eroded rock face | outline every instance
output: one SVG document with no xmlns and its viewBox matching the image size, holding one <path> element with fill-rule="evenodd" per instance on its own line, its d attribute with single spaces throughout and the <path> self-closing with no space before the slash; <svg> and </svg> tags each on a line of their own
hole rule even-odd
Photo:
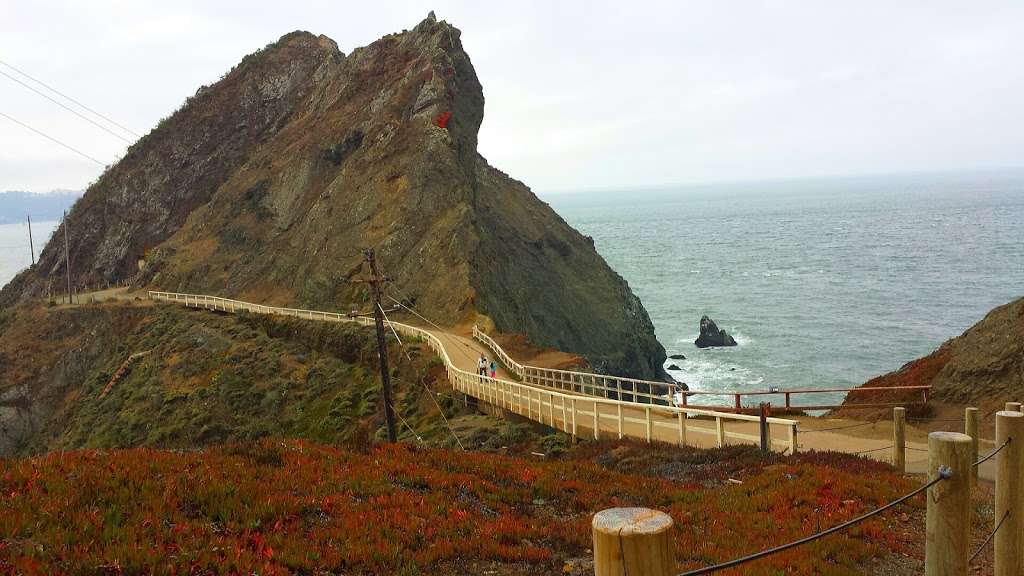
<svg viewBox="0 0 1024 576">
<path fill-rule="evenodd" d="M 522 184 L 488 165 L 475 149 L 484 106 L 483 91 L 456 28 L 431 16 L 409 31 L 390 35 L 345 56 L 329 38 L 295 31 L 244 60 L 216 84 L 205 88 L 129 150 L 125 158 L 106 172 L 69 214 L 73 276 L 79 284 L 116 280 L 134 275 L 140 255 L 147 259 L 142 284 L 169 290 L 220 294 L 275 304 L 346 310 L 363 305 L 365 287 L 344 282 L 360 274 L 362 248 L 373 245 L 387 274 L 395 278 L 394 295 L 415 300 L 420 311 L 439 322 L 492 324 L 498 331 L 525 334 L 534 343 L 584 355 L 597 370 L 648 378 L 663 377 L 664 354 L 645 309 L 622 278 L 609 268 L 591 244 Z M 63 245 L 53 241 L 43 252 L 39 265 L 19 276 L 0 293 L 0 306 L 38 295 L 62 281 Z"/>
<path fill-rule="evenodd" d="M 713 320 L 704 314 L 700 321 L 700 334 L 694 343 L 698 348 L 736 346 L 737 344 L 733 337 L 727 333 L 724 329 L 719 329 Z"/>
</svg>

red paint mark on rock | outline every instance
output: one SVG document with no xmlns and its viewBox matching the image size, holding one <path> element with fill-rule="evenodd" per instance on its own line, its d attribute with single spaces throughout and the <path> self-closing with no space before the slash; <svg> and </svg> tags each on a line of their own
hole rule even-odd
<svg viewBox="0 0 1024 576">
<path fill-rule="evenodd" d="M 450 111 L 445 111 L 438 116 L 436 120 L 436 125 L 441 128 L 447 129 L 447 126 L 452 114 Z"/>
</svg>

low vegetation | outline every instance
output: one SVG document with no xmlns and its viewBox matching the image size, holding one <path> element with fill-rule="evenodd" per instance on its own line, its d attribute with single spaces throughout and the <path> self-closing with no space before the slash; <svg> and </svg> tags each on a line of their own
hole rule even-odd
<svg viewBox="0 0 1024 576">
<path fill-rule="evenodd" d="M 677 554 L 682 568 L 702 566 L 793 539 L 857 515 L 906 491 L 911 484 L 879 464 L 836 454 L 762 458 L 754 449 L 734 447 L 724 451 L 687 450 L 622 443 L 585 444 L 556 459 L 533 459 L 394 444 L 355 450 L 304 442 L 265 439 L 185 451 L 138 449 L 52 453 L 38 458 L 3 461 L 0 476 L 0 572 L 26 574 L 162 573 L 169 574 L 540 574 L 588 573 L 591 514 L 606 507 L 640 505 L 666 509 L 676 521 Z M 888 528 L 895 519 L 884 515 L 852 530 L 744 568 L 742 574 L 856 574 L 880 558 L 907 552 L 906 533 Z"/>
<path fill-rule="evenodd" d="M 301 439 L 326 443 L 360 445 L 385 437 L 376 347 L 372 330 L 350 325 L 251 315 L 226 315 L 171 306 L 115 303 L 88 306 L 23 309 L 0 314 L 0 393 L 24 399 L 30 409 L 0 412 L 0 455 L 26 456 L 52 450 L 134 447 L 185 448 L 268 437 Z M 452 396 L 439 360 L 429 349 L 416 342 L 406 342 L 401 349 L 391 338 L 389 351 L 401 440 L 456 447 L 444 417 L 458 428 L 466 445 L 496 449 L 528 439 L 529 431 L 525 426 L 499 425 L 498 419 L 473 415 Z M 500 431 L 483 436 L 482 429 Z M 20 383 L 8 390 L 4 385 Z"/>
</svg>

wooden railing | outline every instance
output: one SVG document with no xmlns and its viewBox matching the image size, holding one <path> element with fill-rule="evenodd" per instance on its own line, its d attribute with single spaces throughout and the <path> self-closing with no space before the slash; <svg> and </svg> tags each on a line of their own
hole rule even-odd
<svg viewBox="0 0 1024 576">
<path fill-rule="evenodd" d="M 424 341 L 443 360 L 449 381 L 456 391 L 576 436 L 635 438 L 649 441 L 665 441 L 686 445 L 691 434 L 714 436 L 716 446 L 723 446 L 731 439 L 756 443 L 761 441 L 760 435 L 727 430 L 727 422 L 761 422 L 761 417 L 693 408 L 684 408 L 610 398 L 571 391 L 564 392 L 547 386 L 532 372 L 525 370 L 532 382 L 524 374 L 522 382 L 481 376 L 456 367 L 440 339 L 428 330 L 402 323 L 390 322 L 396 331 L 403 336 Z M 233 313 L 242 312 L 288 316 L 312 320 L 356 323 L 370 326 L 374 320 L 364 317 L 351 317 L 338 313 L 268 306 L 213 296 L 150 291 L 150 299 L 181 303 L 186 306 Z M 770 417 L 765 420 L 768 427 L 769 446 L 780 446 L 789 454 L 797 451 L 797 421 Z M 496 355 L 512 370 L 527 368 L 517 363 L 494 343 Z M 771 436 L 771 426 L 780 427 L 786 431 L 784 439 Z M 713 428 L 700 426 L 701 421 L 714 422 Z"/>
<path fill-rule="evenodd" d="M 509 370 L 527 383 L 564 390 L 587 395 L 626 400 L 631 402 L 655 405 L 671 404 L 675 386 L 669 383 L 585 372 L 563 370 L 525 365 L 510 358 L 497 342 L 475 325 L 473 331 L 473 337 L 488 347 Z M 838 408 L 856 408 L 902 406 L 919 402 L 882 402 L 847 404 L 792 404 L 792 397 L 831 393 L 854 393 L 871 392 L 888 393 L 906 391 L 921 393 L 921 404 L 926 403 L 931 386 L 919 386 L 810 389 L 788 389 L 745 391 L 689 391 L 681 397 L 684 407 L 694 398 L 732 398 L 732 406 L 706 404 L 700 403 L 702 408 L 723 412 L 741 412 L 744 408 L 743 397 L 754 397 L 760 399 L 766 397 L 782 398 L 783 402 L 778 406 L 786 409 L 819 410 Z"/>
</svg>

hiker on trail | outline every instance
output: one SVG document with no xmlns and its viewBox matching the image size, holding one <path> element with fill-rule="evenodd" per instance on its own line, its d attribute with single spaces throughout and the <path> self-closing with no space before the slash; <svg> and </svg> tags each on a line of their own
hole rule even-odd
<svg viewBox="0 0 1024 576">
<path fill-rule="evenodd" d="M 487 377 L 487 370 L 488 364 L 486 356 L 483 354 L 481 354 L 477 364 L 478 371 L 478 375 Z"/>
<path fill-rule="evenodd" d="M 492 360 L 490 363 L 490 375 L 491 379 L 496 377 L 496 373 L 497 367 L 496 362 Z"/>
</svg>

